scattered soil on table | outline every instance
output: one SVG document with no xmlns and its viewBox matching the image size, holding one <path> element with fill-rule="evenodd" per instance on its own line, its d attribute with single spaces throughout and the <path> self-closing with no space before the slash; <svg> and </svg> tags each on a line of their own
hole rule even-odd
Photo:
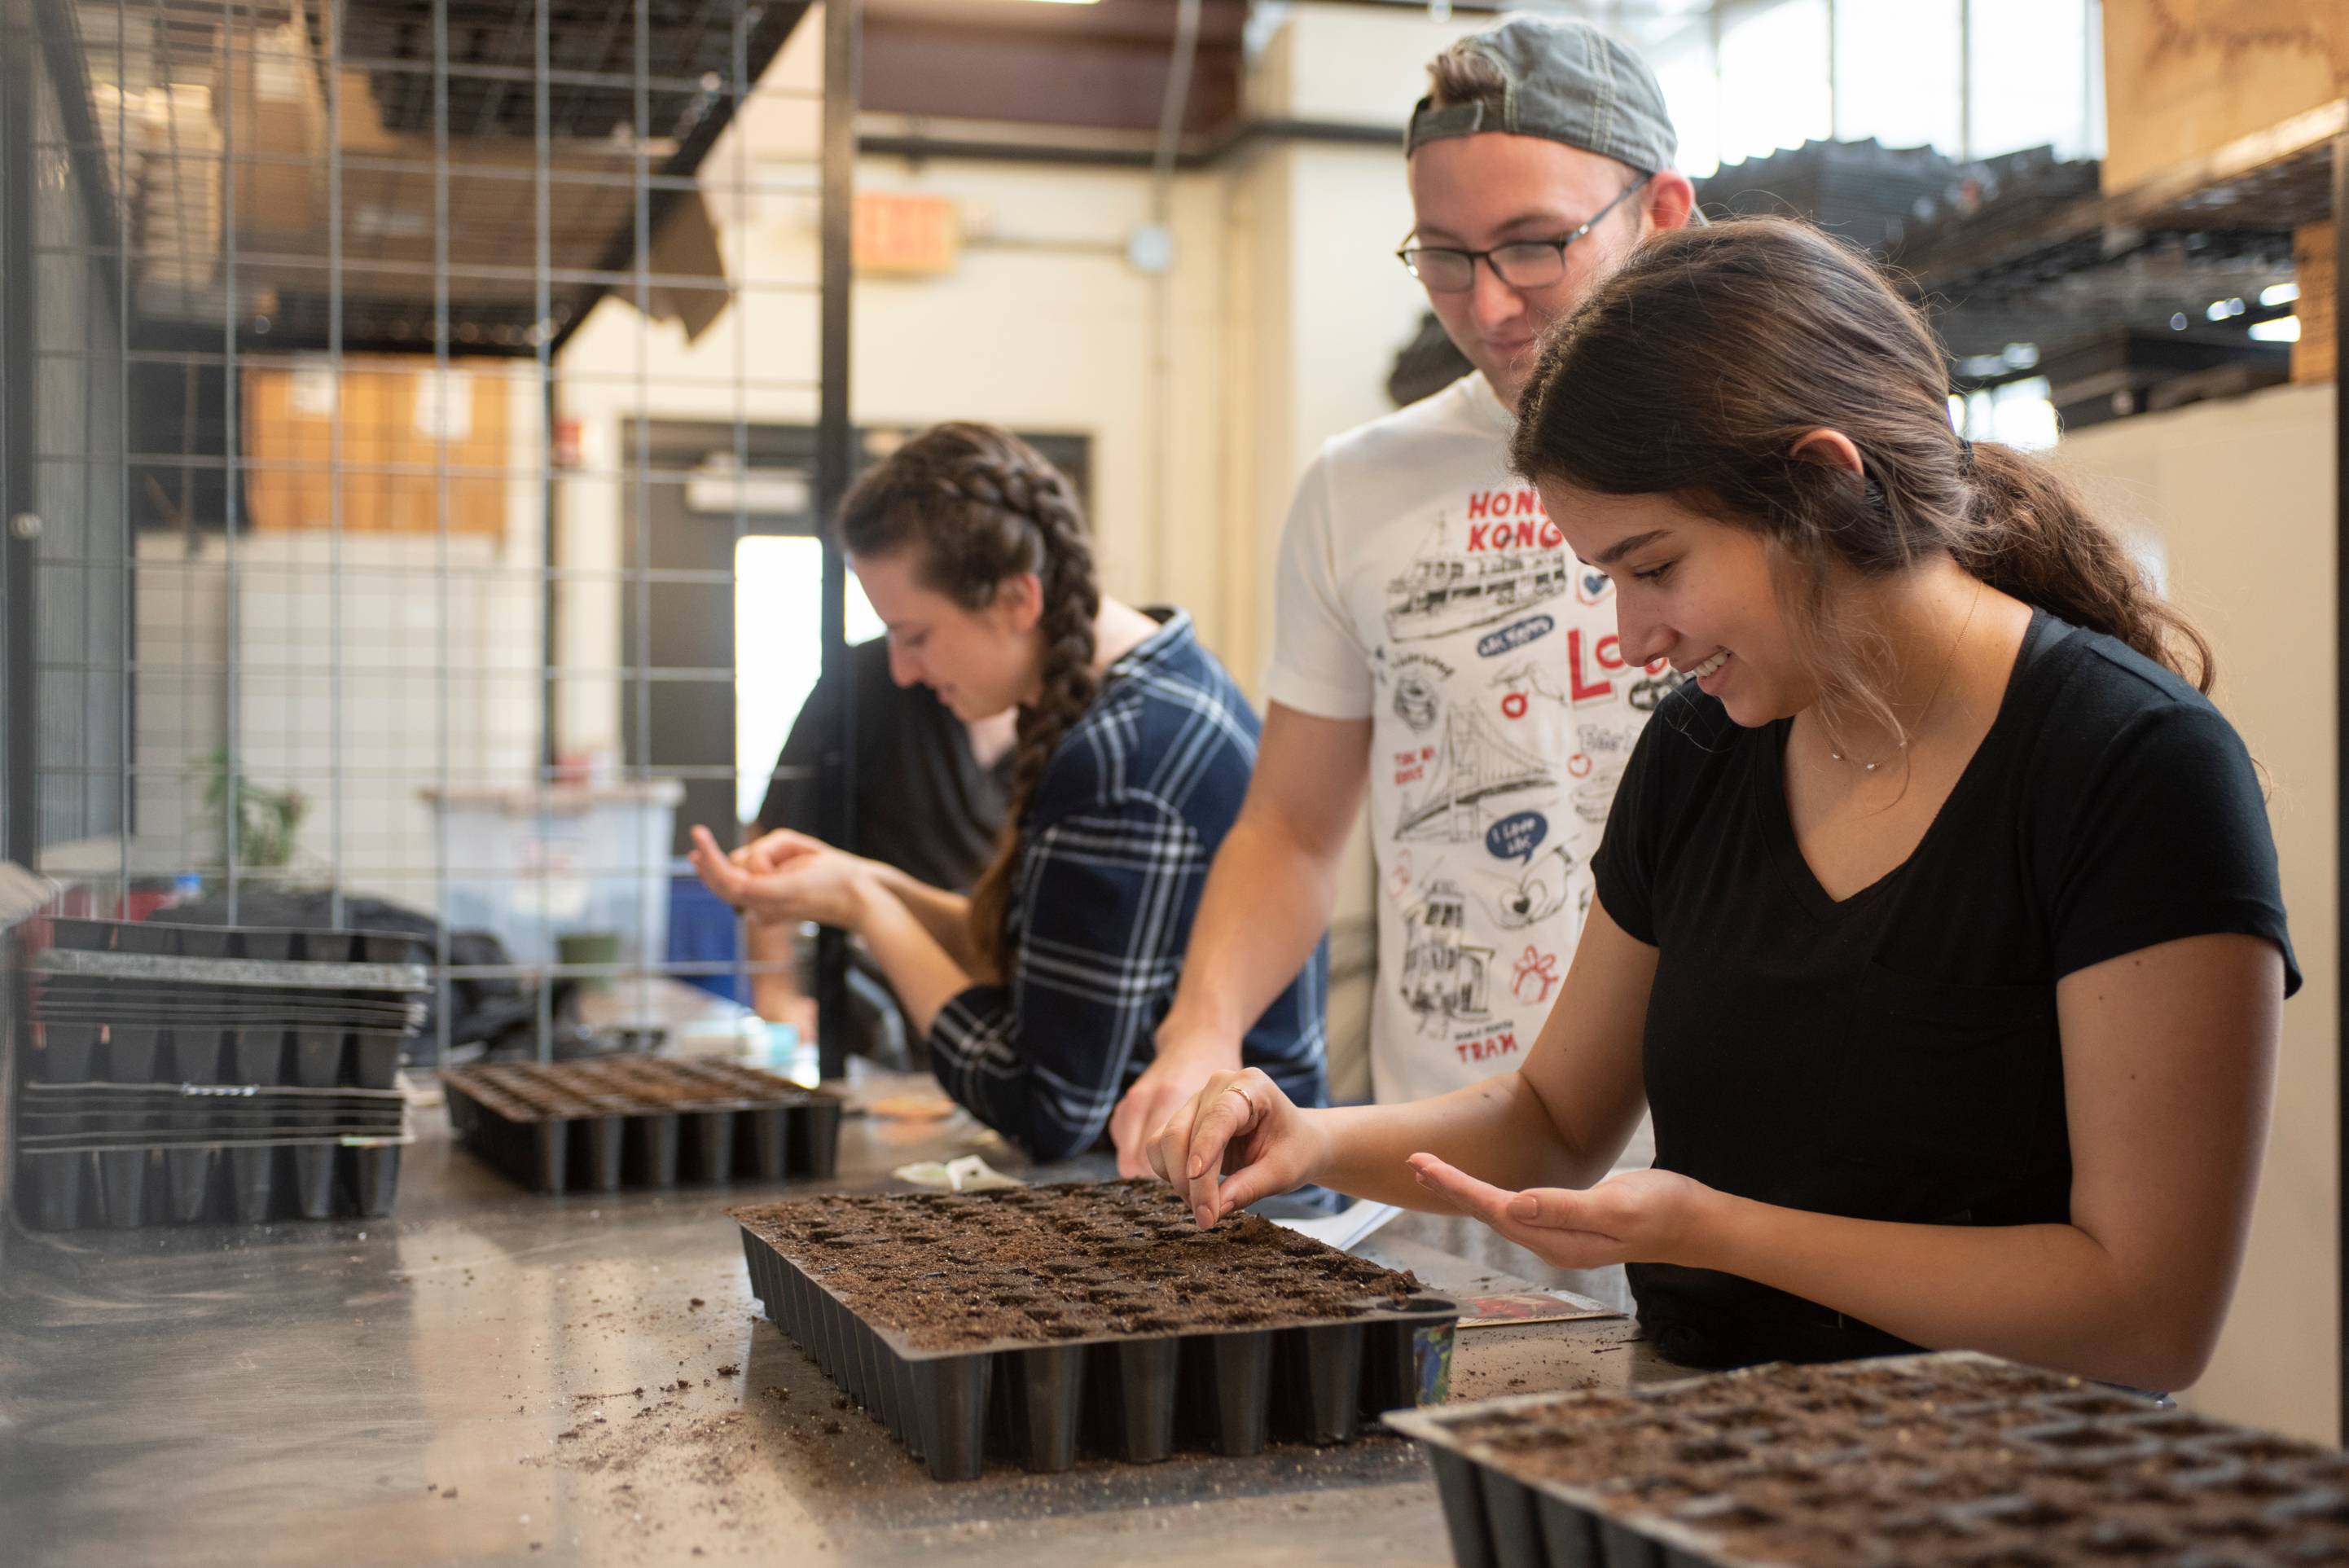
<svg viewBox="0 0 2349 1568">
<path fill-rule="evenodd" d="M 541 1465 L 558 1462 L 564 1469 L 593 1474 L 632 1475 L 642 1469 L 657 1466 L 663 1480 L 693 1480 L 719 1494 L 713 1501 L 731 1507 L 724 1492 L 755 1455 L 761 1426 L 739 1408 L 698 1413 L 673 1395 L 641 1407 L 625 1422 L 585 1421 L 554 1437 L 561 1449 L 525 1461 Z"/>
<path fill-rule="evenodd" d="M 1416 1278 L 1344 1253 L 1251 1214 L 1236 1215 L 1201 1231 L 1174 1189 L 1154 1180 L 1036 1187 L 981 1193 L 817 1197 L 785 1203 L 736 1207 L 728 1212 L 874 1326 L 925 1349 L 951 1349 L 999 1342 L 1036 1344 L 1111 1335 L 1157 1334 L 1342 1320 L 1407 1304 L 1422 1289 Z"/>
<path fill-rule="evenodd" d="M 1592 1495 L 1600 1512 L 1625 1520 L 1667 1521 L 1693 1532 L 1716 1561 L 1799 1563 L 1808 1568 L 1855 1568 L 1891 1562 L 1961 1563 L 1983 1568 L 2059 1568 L 2063 1563 L 2171 1563 L 2205 1552 L 2215 1565 L 2247 1551 L 2274 1562 L 2349 1562 L 2349 1459 L 2339 1451 L 2251 1432 L 2052 1373 L 1996 1363 L 1956 1361 L 1938 1365 L 1780 1367 L 1628 1392 L 1580 1395 L 1466 1418 L 1452 1427 L 1471 1459 L 1524 1480 L 1558 1482 Z"/>
</svg>

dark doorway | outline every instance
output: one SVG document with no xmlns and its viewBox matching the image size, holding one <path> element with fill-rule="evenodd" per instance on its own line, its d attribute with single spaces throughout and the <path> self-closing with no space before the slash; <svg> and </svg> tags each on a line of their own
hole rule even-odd
<svg viewBox="0 0 2349 1568">
<path fill-rule="evenodd" d="M 736 738 L 738 684 L 757 673 L 735 670 L 734 566 L 737 539 L 746 535 L 815 535 L 812 500 L 816 436 L 812 426 L 656 421 L 626 431 L 621 658 L 628 672 L 623 697 L 623 760 L 685 781 L 671 853 L 684 854 L 692 824 L 730 825 L 737 821 Z M 1021 436 L 1066 473 L 1090 510 L 1090 436 L 1020 431 Z M 908 431 L 894 426 L 857 431 L 858 472 Z M 822 633 L 812 621 L 803 630 L 812 644 Z"/>
</svg>

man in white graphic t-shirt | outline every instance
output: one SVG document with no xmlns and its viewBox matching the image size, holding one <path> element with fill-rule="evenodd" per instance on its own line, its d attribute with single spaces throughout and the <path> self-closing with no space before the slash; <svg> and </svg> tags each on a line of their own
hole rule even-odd
<svg viewBox="0 0 2349 1568">
<path fill-rule="evenodd" d="M 1650 231 L 1687 223 L 1694 193 L 1671 165 L 1676 143 L 1654 76 L 1634 54 L 1587 24 L 1519 16 L 1463 40 L 1430 64 L 1431 90 L 1412 115 L 1406 163 L 1416 223 L 1401 254 L 1475 372 L 1423 400 L 1329 441 L 1304 477 L 1284 530 L 1268 716 L 1247 803 L 1214 862 L 1174 1005 L 1156 1033 L 1156 1056 L 1112 1121 L 1122 1172 L 1147 1174 L 1146 1140 L 1216 1073 L 1237 1067 L 1240 1034 L 1304 963 L 1328 924 L 1343 849 L 1368 785 L 1378 874 L 1378 975 L 1371 1047 L 1373 1091 L 1381 1102 L 1434 1096 L 1517 1067 L 1532 1046 L 1569 961 L 1591 894 L 1589 866 L 1619 775 L 1643 722 L 1676 678 L 1667 668 L 1626 668 L 1616 637 L 1611 585 L 1578 563 L 1505 456 L 1522 376 L 1542 328 L 1575 306 Z M 1625 1158 L 1647 1163 L 1643 1138 Z"/>
</svg>

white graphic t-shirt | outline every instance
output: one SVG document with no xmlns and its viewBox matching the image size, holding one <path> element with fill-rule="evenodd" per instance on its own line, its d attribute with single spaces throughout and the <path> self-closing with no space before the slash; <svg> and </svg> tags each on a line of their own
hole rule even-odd
<svg viewBox="0 0 2349 1568">
<path fill-rule="evenodd" d="M 1514 420 L 1481 374 L 1471 374 L 1431 398 L 1329 441 L 1304 476 L 1281 548 L 1270 699 L 1319 718 L 1372 720 L 1371 825 L 1379 873 L 1378 989 L 1371 1025 L 1372 1085 L 1381 1103 L 1438 1095 L 1518 1065 L 1532 1047 L 1565 974 L 1593 893 L 1589 869 L 1619 774 L 1646 717 L 1680 678 L 1665 665 L 1627 669 L 1617 642 L 1612 584 L 1574 559 L 1529 484 L 1507 473 L 1505 450 Z"/>
</svg>

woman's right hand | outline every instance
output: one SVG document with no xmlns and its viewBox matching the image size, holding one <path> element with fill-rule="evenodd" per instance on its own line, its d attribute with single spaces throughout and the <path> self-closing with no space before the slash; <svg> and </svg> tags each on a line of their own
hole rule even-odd
<svg viewBox="0 0 2349 1568">
<path fill-rule="evenodd" d="M 830 846 L 817 837 L 788 829 L 776 829 L 754 838 L 728 852 L 728 858 L 737 867 L 756 875 L 771 872 L 797 858 L 828 851 Z"/>
<path fill-rule="evenodd" d="M 1203 1230 L 1253 1201 L 1311 1183 L 1329 1160 L 1328 1134 L 1309 1114 L 1297 1106 L 1269 1076 L 1256 1068 L 1215 1073 L 1196 1095 L 1170 1118 L 1150 1145 L 1151 1162 L 1157 1174 L 1182 1193 Z"/>
</svg>

